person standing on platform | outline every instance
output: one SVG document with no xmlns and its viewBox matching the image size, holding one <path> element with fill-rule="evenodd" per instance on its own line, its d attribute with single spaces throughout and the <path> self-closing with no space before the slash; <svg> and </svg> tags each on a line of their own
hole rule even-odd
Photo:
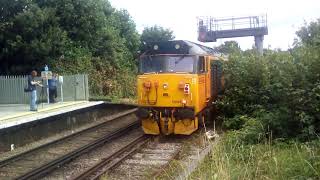
<svg viewBox="0 0 320 180">
<path fill-rule="evenodd" d="M 57 98 L 57 82 L 58 74 L 53 73 L 52 79 L 50 79 L 48 80 L 49 90 L 49 102 L 51 103 L 55 103 L 55 98 Z"/>
<path fill-rule="evenodd" d="M 30 95 L 30 111 L 37 111 L 37 106 L 36 102 L 37 100 L 37 95 L 36 86 L 42 86 L 40 82 L 35 80 L 36 75 L 37 77 L 37 73 L 34 69 L 31 73 L 32 74 L 28 76 L 28 86 L 30 90 L 31 94 Z"/>
</svg>

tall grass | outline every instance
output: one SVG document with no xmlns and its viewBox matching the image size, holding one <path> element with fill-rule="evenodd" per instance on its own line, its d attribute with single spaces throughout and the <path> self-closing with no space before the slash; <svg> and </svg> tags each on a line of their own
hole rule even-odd
<svg viewBox="0 0 320 180">
<path fill-rule="evenodd" d="M 212 152 L 192 175 L 190 179 L 246 179 L 320 179 L 320 139 L 308 143 L 290 142 L 277 142 L 271 143 L 271 141 L 266 141 L 265 143 L 255 144 L 245 144 L 241 141 L 236 142 L 230 136 L 226 136 L 214 147 Z"/>
</svg>

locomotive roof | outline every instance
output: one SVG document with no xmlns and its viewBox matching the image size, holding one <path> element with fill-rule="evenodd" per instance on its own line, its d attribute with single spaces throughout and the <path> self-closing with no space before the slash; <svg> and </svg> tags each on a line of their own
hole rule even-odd
<svg viewBox="0 0 320 180">
<path fill-rule="evenodd" d="M 171 40 L 173 41 L 168 41 L 152 42 L 148 44 L 146 50 L 143 54 L 144 55 L 166 54 L 182 54 L 201 55 L 215 55 L 220 54 L 220 53 L 209 47 L 198 44 L 190 41 L 182 40 Z"/>
</svg>

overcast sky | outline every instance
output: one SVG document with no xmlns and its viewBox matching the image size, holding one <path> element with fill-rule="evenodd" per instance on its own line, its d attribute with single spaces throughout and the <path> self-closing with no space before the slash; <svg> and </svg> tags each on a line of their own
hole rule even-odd
<svg viewBox="0 0 320 180">
<path fill-rule="evenodd" d="M 265 36 L 264 47 L 278 48 L 285 49 L 292 46 L 293 41 L 295 37 L 295 33 L 304 23 L 304 21 L 309 22 L 318 18 L 320 18 L 320 0 L 187 0 L 114 0 L 110 0 L 111 4 L 118 9 L 127 9 L 136 23 L 138 31 L 141 33 L 144 27 L 152 26 L 156 24 L 173 30 L 177 40 L 180 39 L 193 41 L 197 41 L 197 16 L 203 16 L 224 17 L 237 16 L 258 15 L 267 13 L 268 19 L 269 35 Z M 254 43 L 253 37 L 234 38 L 234 40 L 239 42 L 242 49 L 251 48 Z M 220 44 L 229 39 L 223 39 L 209 45 L 211 46 L 215 46 Z"/>
</svg>

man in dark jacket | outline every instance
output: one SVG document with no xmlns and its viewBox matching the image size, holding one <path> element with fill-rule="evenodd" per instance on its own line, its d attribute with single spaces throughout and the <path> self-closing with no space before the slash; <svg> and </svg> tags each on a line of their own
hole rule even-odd
<svg viewBox="0 0 320 180">
<path fill-rule="evenodd" d="M 34 70 L 32 71 L 30 76 L 28 76 L 28 85 L 31 93 L 30 94 L 30 111 L 37 111 L 37 107 L 36 103 L 37 99 L 37 95 L 36 86 L 42 86 L 39 81 L 36 81 L 35 78 L 37 76 L 37 72 Z"/>
</svg>

